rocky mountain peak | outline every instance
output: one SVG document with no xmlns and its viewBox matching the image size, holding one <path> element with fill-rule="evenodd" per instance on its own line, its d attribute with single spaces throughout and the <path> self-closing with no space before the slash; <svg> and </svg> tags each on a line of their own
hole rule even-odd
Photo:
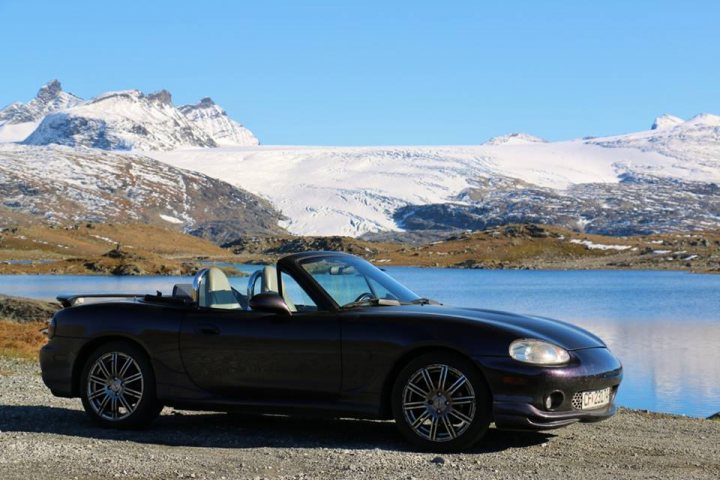
<svg viewBox="0 0 720 480">
<path fill-rule="evenodd" d="M 225 111 L 209 97 L 203 97 L 198 104 L 186 105 L 179 107 L 180 112 L 191 122 L 209 134 L 215 141 L 219 145 L 229 146 L 246 145 L 257 145 L 259 142 L 252 132 L 230 118 Z"/>
<path fill-rule="evenodd" d="M 63 90 L 60 82 L 56 79 L 55 79 L 42 86 L 39 90 L 36 96 L 39 99 L 45 102 L 49 102 L 56 98 Z"/>
<path fill-rule="evenodd" d="M 147 97 L 150 101 L 165 105 L 172 105 L 172 96 L 170 92 L 164 89 L 160 90 L 160 91 L 149 94 Z"/>
<path fill-rule="evenodd" d="M 32 132 L 46 115 L 81 104 L 83 100 L 75 95 L 63 91 L 60 82 L 56 80 L 52 80 L 40 88 L 36 96 L 26 103 L 16 102 L 0 110 L 0 143 L 22 141 Z"/>
<path fill-rule="evenodd" d="M 196 106 L 203 107 L 210 107 L 216 105 L 214 101 L 209 97 L 205 97 L 200 100 L 200 103 Z"/>
</svg>

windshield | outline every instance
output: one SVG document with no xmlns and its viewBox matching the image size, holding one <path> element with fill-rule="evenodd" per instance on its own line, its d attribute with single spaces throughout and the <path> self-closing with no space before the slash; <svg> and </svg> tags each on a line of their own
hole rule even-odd
<svg viewBox="0 0 720 480">
<path fill-rule="evenodd" d="M 356 302 L 378 300 L 389 300 L 403 303 L 416 301 L 420 297 L 385 273 L 368 262 L 357 257 L 326 258 L 309 258 L 299 263 L 333 299 L 340 307 Z"/>
</svg>

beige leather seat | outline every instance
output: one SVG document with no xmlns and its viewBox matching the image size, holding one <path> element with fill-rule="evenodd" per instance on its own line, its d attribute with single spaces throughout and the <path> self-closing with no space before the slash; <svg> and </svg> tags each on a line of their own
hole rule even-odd
<svg viewBox="0 0 720 480">
<path fill-rule="evenodd" d="M 261 292 L 272 292 L 279 293 L 277 269 L 273 266 L 267 266 L 263 268 L 261 284 Z M 290 298 L 287 292 L 283 288 L 283 297 L 291 312 L 298 311 Z"/>
<path fill-rule="evenodd" d="M 198 303 L 200 307 L 204 307 L 220 309 L 242 309 L 233 292 L 229 280 L 222 270 L 216 267 L 211 267 L 206 269 L 201 270 L 197 275 L 194 283 L 198 289 Z"/>
</svg>

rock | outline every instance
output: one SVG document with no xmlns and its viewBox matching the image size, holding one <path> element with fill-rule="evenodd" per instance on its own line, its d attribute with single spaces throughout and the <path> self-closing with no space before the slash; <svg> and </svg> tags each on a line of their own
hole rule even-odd
<svg viewBox="0 0 720 480">
<path fill-rule="evenodd" d="M 446 463 L 446 461 L 443 457 L 439 456 L 432 458 L 431 463 L 433 463 L 438 465 L 442 465 Z"/>
<path fill-rule="evenodd" d="M 131 259 L 134 260 L 140 260 L 144 258 L 135 254 L 122 249 L 118 243 L 115 248 L 109 251 L 101 256 L 114 259 L 127 260 Z"/>
<path fill-rule="evenodd" d="M 156 102 L 162 104 L 168 105 L 172 105 L 172 97 L 170 92 L 164 89 L 157 92 L 152 93 L 148 95 L 148 100 Z"/>
<path fill-rule="evenodd" d="M 13 297 L 0 295 L 0 319 L 6 319 L 21 322 L 46 321 L 51 318 L 54 313 L 60 309 L 60 305 L 55 302 L 50 302 L 37 300 L 21 297 Z"/>
<path fill-rule="evenodd" d="M 123 276 L 142 275 L 146 273 L 144 269 L 140 265 L 133 263 L 123 263 L 112 270 L 113 275 Z"/>
<path fill-rule="evenodd" d="M 524 226 L 525 230 L 530 237 L 537 238 L 546 238 L 550 236 L 550 233 L 543 228 L 538 226 L 534 224 L 529 224 Z"/>
</svg>

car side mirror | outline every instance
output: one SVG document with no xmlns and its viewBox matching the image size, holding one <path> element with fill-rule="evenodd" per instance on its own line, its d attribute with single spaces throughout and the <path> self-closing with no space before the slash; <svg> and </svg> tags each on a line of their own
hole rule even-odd
<svg viewBox="0 0 720 480">
<path fill-rule="evenodd" d="M 291 311 L 281 295 L 275 292 L 266 292 L 254 295 L 249 301 L 249 307 L 253 310 L 284 315 L 291 315 Z"/>
</svg>

